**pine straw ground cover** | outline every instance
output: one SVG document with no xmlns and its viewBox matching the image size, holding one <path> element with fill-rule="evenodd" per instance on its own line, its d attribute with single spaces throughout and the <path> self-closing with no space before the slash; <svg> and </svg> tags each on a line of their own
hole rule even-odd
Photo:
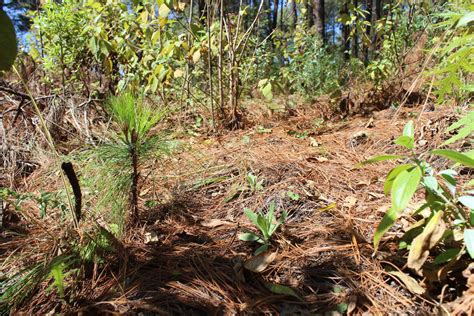
<svg viewBox="0 0 474 316">
<path fill-rule="evenodd" d="M 65 312 L 93 312 L 200 315 L 266 314 L 303 315 L 334 311 L 356 314 L 430 314 L 440 310 L 455 309 L 468 311 L 473 301 L 465 300 L 462 307 L 441 305 L 462 295 L 467 280 L 456 274 L 451 285 L 444 289 L 433 287 L 424 296 L 411 294 L 400 281 L 387 273 L 391 269 L 403 269 L 404 259 L 400 258 L 394 241 L 395 231 L 386 235 L 381 250 L 374 255 L 371 235 L 391 200 L 383 195 L 383 180 L 390 167 L 390 162 L 355 169 L 357 163 L 371 156 L 395 152 L 393 141 L 409 118 L 416 120 L 418 145 L 434 147 L 444 141 L 443 131 L 455 117 L 451 110 L 419 113 L 421 109 L 403 109 L 399 114 L 389 109 L 374 114 L 372 118 L 357 117 L 338 124 L 320 127 L 317 118 L 303 113 L 285 121 L 228 133 L 222 136 L 186 138 L 186 150 L 158 164 L 147 166 L 146 182 L 142 190 L 142 224 L 126 236 L 120 257 L 111 257 L 99 271 L 95 266 L 89 278 L 68 281 L 73 303 L 60 302 L 54 291 L 46 291 L 47 285 L 16 310 L 28 313 Z M 289 214 L 287 222 L 274 239 L 271 249 L 278 252 L 275 260 L 260 274 L 243 269 L 243 263 L 252 256 L 255 246 L 238 240 L 238 233 L 254 229 L 243 213 L 244 206 L 254 210 L 267 206 L 273 200 L 279 212 L 286 210 Z M 24 229 L 30 232 L 22 237 L 12 237 L 1 249 L 5 259 L 21 252 L 23 262 L 34 259 L 28 256 L 51 253 L 53 245 L 49 244 L 46 232 L 60 234 L 61 228 L 49 223 L 47 231 L 32 223 Z M 281 284 L 293 289 L 297 297 L 272 293 L 268 284 Z M 246 177 L 250 172 L 262 181 L 263 189 L 249 190 Z M 44 183 L 45 179 L 38 176 L 32 183 Z M 288 191 L 298 195 L 298 199 L 289 198 Z M 10 260 L 10 269 L 21 263 Z M 432 163 L 440 165 L 447 161 L 439 160 Z"/>
</svg>

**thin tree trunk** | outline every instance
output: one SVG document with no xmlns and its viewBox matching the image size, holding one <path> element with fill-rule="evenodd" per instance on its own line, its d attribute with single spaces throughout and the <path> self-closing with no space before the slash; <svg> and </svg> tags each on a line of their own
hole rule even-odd
<svg viewBox="0 0 474 316">
<path fill-rule="evenodd" d="M 186 63 L 186 73 L 185 77 L 186 85 L 186 104 L 190 96 L 191 91 L 190 90 L 190 63 L 188 60 Z M 193 0 L 190 0 L 189 14 L 188 23 L 188 29 L 191 30 L 191 28 L 193 17 L 193 10 L 194 4 Z M 188 46 L 191 47 L 192 41 L 192 34 L 188 33 Z"/>
<path fill-rule="evenodd" d="M 308 29 L 312 27 L 314 25 L 313 12 L 313 7 L 311 3 L 311 0 L 304 0 L 303 3 L 306 9 L 306 13 L 305 18 L 306 26 Z"/>
<path fill-rule="evenodd" d="M 320 33 L 322 38 L 323 44 L 326 44 L 327 41 L 326 36 L 326 19 L 325 4 L 325 0 L 320 0 L 320 13 L 321 25 L 321 29 Z"/>
<path fill-rule="evenodd" d="M 207 19 L 207 13 L 206 4 L 206 0 L 198 0 L 198 10 L 199 18 L 202 22 L 203 24 L 206 23 Z"/>
<path fill-rule="evenodd" d="M 375 22 L 381 19 L 382 15 L 382 0 L 372 0 L 376 3 L 373 6 L 373 21 Z M 372 33 L 372 46 L 373 54 L 374 56 L 378 54 L 378 50 L 380 49 L 379 41 L 377 32 L 374 30 Z"/>
<path fill-rule="evenodd" d="M 368 23 L 366 27 L 366 39 L 370 39 L 371 37 L 372 27 L 371 27 L 373 22 L 372 19 L 372 0 L 366 0 L 366 10 L 368 13 L 366 19 Z M 367 66 L 369 64 L 370 56 L 370 45 L 371 44 L 367 43 L 363 46 L 365 46 L 364 57 L 364 64 Z"/>
<path fill-rule="evenodd" d="M 139 178 L 138 165 L 138 154 L 137 150 L 138 136 L 135 130 L 133 129 L 131 137 L 130 153 L 132 162 L 132 173 L 131 196 L 131 200 L 130 202 L 131 212 L 130 225 L 136 225 L 139 221 L 138 196 L 138 182 Z"/>
<path fill-rule="evenodd" d="M 317 31 L 323 43 L 325 43 L 325 11 L 324 0 L 312 0 L 312 12 L 314 17 L 313 19 L 316 26 Z"/>
<path fill-rule="evenodd" d="M 266 37 L 270 36 L 273 30 L 273 17 L 271 7 L 272 0 L 265 1 L 266 5 L 265 9 L 267 14 L 267 21 L 268 25 L 267 26 L 267 30 Z"/>
<path fill-rule="evenodd" d="M 353 57 L 358 58 L 359 52 L 359 37 L 356 23 L 358 22 L 358 17 L 356 14 L 356 19 L 357 19 L 353 25 L 354 29 L 354 34 L 353 38 L 352 51 Z M 358 0 L 353 0 L 353 4 L 356 9 L 358 6 Z"/>
<path fill-rule="evenodd" d="M 280 29 L 283 31 L 285 31 L 286 28 L 285 27 L 284 19 L 283 15 L 284 11 L 284 0 L 280 0 L 279 2 L 280 10 Z"/>
<path fill-rule="evenodd" d="M 215 122 L 216 124 L 213 97 L 213 92 L 212 71 L 213 71 L 212 66 L 212 57 L 211 52 L 212 54 L 211 43 L 211 34 L 210 30 L 211 26 L 211 9 L 210 11 L 211 5 L 210 0 L 208 0 L 207 7 L 207 22 L 208 44 L 208 73 L 209 81 L 210 105 L 212 117 L 212 127 L 214 132 L 215 130 Z"/>
<path fill-rule="evenodd" d="M 297 5 L 295 0 L 293 0 L 291 4 L 292 16 L 292 22 L 293 30 L 295 30 L 297 25 L 298 16 L 297 15 Z"/>
<path fill-rule="evenodd" d="M 220 0 L 220 19 L 219 23 L 220 27 L 219 34 L 219 48 L 218 69 L 219 91 L 219 108 L 223 119 L 224 109 L 224 98 L 223 75 L 223 31 L 224 25 L 223 21 L 224 17 L 224 8 L 223 6 L 224 0 Z"/>
<path fill-rule="evenodd" d="M 278 10 L 279 4 L 278 6 L 279 0 L 273 0 L 273 6 L 272 23 L 272 32 L 277 28 L 278 18 Z"/>
<path fill-rule="evenodd" d="M 344 60 L 348 61 L 350 58 L 350 45 L 349 38 L 350 32 L 349 25 L 344 24 L 342 27 L 342 39 L 343 43 L 342 44 L 344 56 Z M 348 10 L 348 6 L 347 2 L 344 2 L 341 14 L 346 14 L 347 16 L 349 12 Z"/>
</svg>

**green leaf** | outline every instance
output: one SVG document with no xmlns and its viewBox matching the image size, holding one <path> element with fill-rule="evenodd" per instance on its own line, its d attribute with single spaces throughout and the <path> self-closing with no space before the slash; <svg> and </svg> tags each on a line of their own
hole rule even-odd
<svg viewBox="0 0 474 316">
<path fill-rule="evenodd" d="M 63 270 L 65 266 L 64 263 L 60 262 L 61 263 L 52 266 L 50 274 L 54 281 L 54 285 L 56 288 L 60 297 L 60 298 L 64 298 L 64 275 Z"/>
<path fill-rule="evenodd" d="M 269 81 L 261 90 L 262 93 L 266 99 L 270 101 L 271 100 L 273 99 L 272 86 L 272 85 Z"/>
<path fill-rule="evenodd" d="M 268 249 L 269 244 L 268 246 L 268 244 L 264 244 L 258 248 L 257 249 L 255 252 L 256 257 L 257 256 L 267 251 Z"/>
<path fill-rule="evenodd" d="M 405 136 L 409 137 L 413 139 L 414 137 L 414 126 L 413 121 L 410 120 L 405 126 L 403 130 L 403 136 Z"/>
<path fill-rule="evenodd" d="M 266 283 L 266 286 L 272 293 L 276 294 L 285 295 L 291 296 L 296 298 L 301 299 L 296 293 L 294 290 L 289 287 L 283 285 L 271 283 Z"/>
<path fill-rule="evenodd" d="M 258 227 L 259 226 L 258 219 L 258 215 L 254 212 L 251 210 L 247 208 L 244 208 L 244 212 L 245 214 L 249 219 L 252 223 Z"/>
<path fill-rule="evenodd" d="M 469 253 L 472 259 L 474 259 L 474 229 L 465 229 L 464 232 L 464 242 Z"/>
<path fill-rule="evenodd" d="M 396 220 L 398 216 L 398 212 L 392 207 L 386 213 L 377 227 L 377 228 L 374 235 L 374 248 L 377 249 L 379 245 L 381 239 L 384 234 L 392 227 Z"/>
<path fill-rule="evenodd" d="M 258 242 L 261 238 L 257 235 L 253 233 L 249 232 L 245 233 L 243 233 L 239 235 L 239 239 L 243 241 L 251 242 L 256 241 Z"/>
<path fill-rule="evenodd" d="M 450 261 L 454 258 L 460 253 L 461 249 L 455 248 L 451 248 L 444 251 L 444 252 L 440 254 L 434 259 L 433 264 L 436 265 L 442 264 Z"/>
<path fill-rule="evenodd" d="M 357 166 L 361 166 L 373 163 L 389 160 L 398 159 L 404 158 L 404 156 L 396 155 L 381 155 L 379 156 L 373 157 L 358 164 Z"/>
<path fill-rule="evenodd" d="M 474 196 L 462 196 L 458 199 L 460 203 L 472 210 L 474 210 Z"/>
<path fill-rule="evenodd" d="M 448 127 L 446 131 L 451 132 L 457 129 L 458 129 L 457 134 L 453 136 L 443 143 L 443 145 L 445 145 L 453 143 L 457 141 L 465 138 L 470 135 L 471 135 L 474 130 L 474 111 L 470 111 L 470 112 L 459 120 Z"/>
<path fill-rule="evenodd" d="M 456 25 L 456 28 L 467 26 L 467 25 L 472 23 L 474 20 L 474 11 L 470 11 L 463 15 L 459 20 Z"/>
<path fill-rule="evenodd" d="M 395 179 L 400 173 L 401 172 L 410 168 L 416 167 L 415 165 L 411 164 L 405 164 L 397 166 L 391 170 L 387 176 L 386 180 L 384 184 L 384 192 L 386 196 L 390 193 L 393 183 Z"/>
<path fill-rule="evenodd" d="M 439 185 L 435 177 L 431 176 L 428 176 L 423 178 L 423 182 L 424 186 L 434 192 L 438 192 L 439 186 Z"/>
<path fill-rule="evenodd" d="M 262 238 L 266 241 L 268 240 L 270 236 L 269 231 L 269 224 L 265 217 L 259 214 L 257 218 L 257 220 L 258 226 L 262 233 L 264 238 Z"/>
<path fill-rule="evenodd" d="M 170 8 L 164 3 L 159 7 L 159 16 L 162 18 L 167 18 L 170 12 Z"/>
<path fill-rule="evenodd" d="M 413 149 L 414 147 L 414 138 L 409 136 L 404 135 L 399 137 L 393 142 L 396 144 L 404 147 L 409 149 Z"/>
<path fill-rule="evenodd" d="M 469 167 L 474 168 L 474 159 L 472 159 L 466 155 L 453 150 L 443 149 L 439 149 L 431 151 L 433 154 L 447 158 L 455 162 L 457 162 Z"/>
<path fill-rule="evenodd" d="M 300 198 L 301 197 L 297 194 L 291 191 L 288 191 L 287 194 L 288 197 L 294 201 L 298 201 Z"/>
<path fill-rule="evenodd" d="M 399 173 L 395 179 L 392 186 L 391 191 L 392 207 L 396 212 L 400 212 L 404 210 L 407 206 L 416 191 L 418 185 L 421 179 L 422 173 L 420 167 L 416 167 L 404 170 Z"/>
<path fill-rule="evenodd" d="M 12 66 L 17 55 L 18 51 L 16 36 L 13 24 L 11 20 L 8 16 L 4 11 L 0 9 L 0 71 L 7 71 Z"/>
</svg>

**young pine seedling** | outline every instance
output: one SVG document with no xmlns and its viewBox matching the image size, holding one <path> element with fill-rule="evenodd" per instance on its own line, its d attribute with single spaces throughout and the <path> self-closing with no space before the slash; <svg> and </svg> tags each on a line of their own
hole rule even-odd
<svg viewBox="0 0 474 316">
<path fill-rule="evenodd" d="M 285 223 L 287 216 L 287 212 L 283 211 L 279 219 L 277 220 L 274 214 L 275 210 L 275 203 L 271 201 L 268 212 L 265 215 L 261 212 L 256 213 L 251 210 L 247 208 L 244 209 L 244 213 L 249 219 L 261 232 L 261 236 L 258 235 L 252 232 L 246 232 L 240 235 L 239 239 L 243 241 L 256 242 L 262 244 L 255 252 L 255 256 L 263 252 L 267 251 L 270 245 L 270 241 L 272 236 L 281 224 Z"/>
</svg>

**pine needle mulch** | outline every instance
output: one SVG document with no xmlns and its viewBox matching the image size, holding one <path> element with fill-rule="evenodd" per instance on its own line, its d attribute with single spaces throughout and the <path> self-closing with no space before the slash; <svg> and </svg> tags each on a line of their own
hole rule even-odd
<svg viewBox="0 0 474 316">
<path fill-rule="evenodd" d="M 411 294 L 398 280 L 387 273 L 387 268 L 403 268 L 403 258 L 397 258 L 396 245 L 393 241 L 394 233 L 387 234 L 379 251 L 375 255 L 371 240 L 376 226 L 391 202 L 383 193 L 383 179 L 392 165 L 387 162 L 356 169 L 356 164 L 374 155 L 396 152 L 392 139 L 399 135 L 407 119 L 415 119 L 420 147 L 440 144 L 445 136 L 441 133 L 454 117 L 451 111 L 422 112 L 418 109 L 404 109 L 397 114 L 391 109 L 375 113 L 370 117 L 356 117 L 340 123 L 320 124 L 316 117 L 303 113 L 279 123 L 268 121 L 261 126 L 213 137 L 188 137 L 183 141 L 182 152 L 146 168 L 146 180 L 142 188 L 142 224 L 127 236 L 124 244 L 127 254 L 126 267 L 123 279 L 114 268 L 116 263 L 110 262 L 90 280 L 82 282 L 77 289 L 75 304 L 63 304 L 50 292 L 38 293 L 18 310 L 30 313 L 45 313 L 52 310 L 66 312 L 95 312 L 188 315 L 279 314 L 284 315 L 306 315 L 333 311 L 352 314 L 409 314 L 434 313 L 439 305 L 435 296 Z M 244 215 L 243 208 L 264 209 L 272 202 L 276 203 L 278 214 L 285 209 L 289 214 L 287 222 L 274 238 L 271 250 L 277 252 L 275 260 L 261 273 L 248 272 L 243 266 L 256 249 L 256 245 L 238 240 L 238 235 L 246 230 L 256 231 Z M 252 191 L 246 178 L 250 172 L 263 186 Z"/>
</svg>

